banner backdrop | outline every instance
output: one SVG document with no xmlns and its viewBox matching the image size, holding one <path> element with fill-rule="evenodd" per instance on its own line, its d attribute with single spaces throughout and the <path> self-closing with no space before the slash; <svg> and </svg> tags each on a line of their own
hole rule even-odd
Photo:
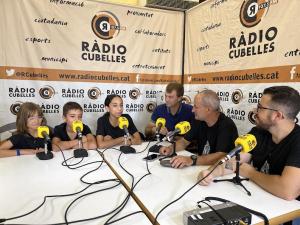
<svg viewBox="0 0 300 225">
<path fill-rule="evenodd" d="M 300 22 L 299 18 L 300 4 L 299 0 L 291 0 L 287 1 L 281 0 L 210 0 L 188 11 L 186 21 L 186 28 L 185 75 L 184 80 L 186 89 L 193 92 L 206 88 L 216 91 L 220 98 L 223 112 L 234 120 L 241 134 L 248 132 L 254 125 L 254 119 L 252 110 L 258 103 L 264 88 L 275 85 L 289 85 L 299 90 L 300 72 Z"/>
<path fill-rule="evenodd" d="M 75 101 L 82 105 L 84 112 L 84 121 L 95 132 L 97 119 L 105 113 L 104 100 L 108 94 L 119 94 L 124 99 L 124 113 L 131 114 L 139 130 L 143 131 L 145 126 L 150 119 L 150 115 L 156 105 L 156 94 L 163 91 L 166 84 L 172 81 L 181 81 L 182 65 L 181 61 L 183 41 L 182 35 L 183 29 L 183 13 L 142 8 L 138 8 L 90 1 L 28 0 L 1 0 L 0 5 L 0 10 L 2 17 L 0 24 L 0 77 L 1 81 L 0 88 L 1 96 L 0 127 L 15 122 L 15 114 L 23 102 L 30 101 L 40 104 L 44 111 L 49 125 L 53 127 L 62 122 L 62 106 L 69 101 Z"/>
</svg>

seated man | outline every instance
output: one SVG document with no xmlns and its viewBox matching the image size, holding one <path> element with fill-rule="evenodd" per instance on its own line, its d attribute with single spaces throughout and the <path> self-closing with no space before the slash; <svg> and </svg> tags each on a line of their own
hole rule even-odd
<svg viewBox="0 0 300 225">
<path fill-rule="evenodd" d="M 216 93 L 211 90 L 204 90 L 195 96 L 193 111 L 195 114 L 195 118 L 191 124 L 191 129 L 184 137 L 176 142 L 176 151 L 183 150 L 194 140 L 196 140 L 198 147 L 198 152 L 199 156 L 193 155 L 191 157 L 181 156 L 176 156 L 171 159 L 172 167 L 177 168 L 181 168 L 185 166 L 198 165 L 210 165 L 214 163 L 222 157 L 226 155 L 227 152 L 234 148 L 234 141 L 238 136 L 238 134 L 236 126 L 232 120 L 219 111 L 220 105 L 220 101 Z M 173 147 L 160 147 L 160 153 L 166 155 L 173 153 Z"/>
<path fill-rule="evenodd" d="M 250 153 L 241 153 L 241 161 L 240 172 L 241 176 L 248 178 L 267 191 L 279 197 L 287 200 L 300 199 L 300 127 L 295 122 L 296 117 L 300 109 L 300 96 L 297 90 L 287 86 L 275 86 L 264 89 L 263 96 L 257 106 L 256 113 L 256 126 L 249 132 L 257 138 L 257 145 Z M 223 166 L 220 166 L 210 175 L 199 184 L 204 185 L 208 185 L 215 177 L 234 172 L 235 163 L 233 158 Z M 212 167 L 207 170 L 201 171 L 199 175 L 199 180 L 208 174 Z"/>
<path fill-rule="evenodd" d="M 186 121 L 190 122 L 194 116 L 192 112 L 192 106 L 184 103 L 182 103 L 182 99 L 184 92 L 184 88 L 182 84 L 178 83 L 169 83 L 166 88 L 165 99 L 165 104 L 157 106 L 153 113 L 151 117 L 151 121 L 146 127 L 145 132 L 146 138 L 150 138 L 154 136 L 156 130 L 155 123 L 158 118 L 164 118 L 166 121 L 166 126 L 160 130 L 160 134 L 165 135 L 170 131 L 174 130 L 176 124 L 182 121 Z"/>
</svg>

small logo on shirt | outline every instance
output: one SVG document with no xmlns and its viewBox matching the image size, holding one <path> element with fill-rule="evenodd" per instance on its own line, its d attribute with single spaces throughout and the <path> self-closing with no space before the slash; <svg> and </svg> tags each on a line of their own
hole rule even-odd
<svg viewBox="0 0 300 225">
<path fill-rule="evenodd" d="M 208 141 L 207 141 L 203 149 L 203 150 L 202 154 L 205 155 L 209 154 L 210 152 L 210 145 Z"/>
</svg>

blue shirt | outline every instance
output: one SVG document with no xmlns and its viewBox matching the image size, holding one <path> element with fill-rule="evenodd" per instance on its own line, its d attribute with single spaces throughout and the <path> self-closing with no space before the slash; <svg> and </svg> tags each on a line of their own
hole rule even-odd
<svg viewBox="0 0 300 225">
<path fill-rule="evenodd" d="M 156 107 L 151 117 L 151 121 L 152 120 L 154 124 L 156 120 L 161 117 L 166 119 L 166 128 L 169 130 L 167 131 L 172 131 L 175 129 L 175 125 L 180 122 L 182 121 L 186 121 L 191 122 L 194 118 L 194 114 L 192 111 L 192 106 L 184 103 L 181 103 L 179 108 L 175 115 L 172 115 L 169 108 L 165 105 L 167 104 L 162 104 Z"/>
</svg>

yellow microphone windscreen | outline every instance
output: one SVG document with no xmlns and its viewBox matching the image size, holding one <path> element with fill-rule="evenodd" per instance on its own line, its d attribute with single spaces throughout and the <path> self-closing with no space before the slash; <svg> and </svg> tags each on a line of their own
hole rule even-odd
<svg viewBox="0 0 300 225">
<path fill-rule="evenodd" d="M 82 121 L 78 120 L 76 120 L 72 122 L 72 128 L 73 132 L 77 133 L 75 132 L 77 132 L 77 128 L 79 128 L 82 133 L 83 128 L 83 124 Z"/>
<path fill-rule="evenodd" d="M 160 126 L 158 125 L 161 124 L 161 127 L 165 127 L 166 121 L 166 119 L 164 118 L 158 118 L 156 121 L 156 125 L 155 123 L 156 127 Z"/>
<path fill-rule="evenodd" d="M 178 123 L 177 123 L 175 127 L 175 129 L 176 129 L 180 130 L 179 134 L 182 135 L 188 132 L 191 128 L 191 126 L 189 122 L 187 121 L 183 121 Z"/>
<path fill-rule="evenodd" d="M 119 128 L 121 129 L 125 129 L 124 128 L 125 125 L 128 129 L 129 123 L 129 122 L 127 118 L 125 117 L 119 117 L 118 120 L 119 124 Z"/>
<path fill-rule="evenodd" d="M 44 138 L 43 132 L 46 132 L 47 135 L 49 135 L 49 127 L 45 126 L 39 126 L 37 129 L 38 137 L 40 138 Z"/>
<path fill-rule="evenodd" d="M 240 151 L 246 153 L 249 152 L 254 149 L 257 144 L 257 142 L 255 136 L 251 134 L 245 134 L 245 135 L 238 137 L 235 141 L 235 146 L 239 145 L 242 146 L 242 151 Z"/>
</svg>

